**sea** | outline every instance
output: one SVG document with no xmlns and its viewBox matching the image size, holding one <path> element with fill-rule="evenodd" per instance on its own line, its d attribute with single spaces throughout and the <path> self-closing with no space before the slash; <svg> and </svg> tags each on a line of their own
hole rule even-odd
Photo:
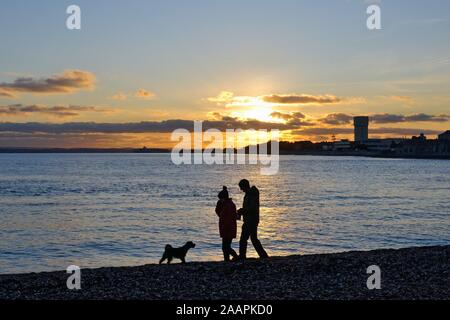
<svg viewBox="0 0 450 320">
<path fill-rule="evenodd" d="M 450 244 L 450 161 L 439 160 L 391 159 L 374 158 L 289 155 L 281 156 L 278 175 L 266 176 L 261 174 L 260 165 L 174 165 L 169 154 L 101 154 L 31 154 L 0 154 L 0 274 L 7 274 L 62 270 L 71 265 L 87 268 L 140 265 L 158 262 L 166 244 L 181 246 L 188 241 L 196 242 L 196 247 L 188 253 L 187 261 L 216 261 L 222 259 L 221 244 L 218 228 L 218 219 L 214 211 L 218 193 L 225 184 L 238 208 L 242 205 L 243 195 L 238 186 L 240 179 L 245 178 L 259 188 L 261 205 L 259 237 L 270 256 L 301 254 L 330 253 L 346 251 Z M 249 242 L 248 256 L 255 257 L 256 253 Z M 238 238 L 233 243 L 233 248 L 238 249 Z M 239 231 L 243 222 L 237 222 Z"/>
</svg>

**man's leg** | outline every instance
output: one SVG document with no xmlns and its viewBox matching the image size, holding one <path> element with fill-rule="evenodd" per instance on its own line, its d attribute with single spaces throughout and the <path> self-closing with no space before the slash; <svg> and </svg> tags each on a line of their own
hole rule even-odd
<svg viewBox="0 0 450 320">
<path fill-rule="evenodd" d="M 236 252 L 231 246 L 232 242 L 233 244 L 233 239 L 230 239 L 229 243 L 228 244 L 228 249 L 231 251 L 229 251 L 231 256 L 232 256 L 234 260 L 238 259 L 239 257 Z"/>
<path fill-rule="evenodd" d="M 257 236 L 257 230 L 258 226 L 256 225 L 255 225 L 250 228 L 250 236 L 252 243 L 260 258 L 268 258 L 268 254 L 267 254 Z"/>
<path fill-rule="evenodd" d="M 242 226 L 242 228 L 239 245 L 239 258 L 241 259 L 246 259 L 247 243 L 250 236 L 250 234 L 247 225 L 244 223 Z"/>
<path fill-rule="evenodd" d="M 231 247 L 232 241 L 232 239 L 230 239 L 229 246 L 230 254 L 233 258 L 235 260 L 239 258 L 239 257 L 235 250 Z"/>
</svg>

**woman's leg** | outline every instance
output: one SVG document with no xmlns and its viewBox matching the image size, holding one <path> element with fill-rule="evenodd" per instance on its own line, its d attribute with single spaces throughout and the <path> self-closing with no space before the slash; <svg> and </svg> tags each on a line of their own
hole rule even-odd
<svg viewBox="0 0 450 320">
<path fill-rule="evenodd" d="M 231 246 L 230 248 L 231 241 L 229 239 L 223 238 L 222 238 L 222 249 L 224 257 L 224 261 L 229 261 L 230 259 L 230 252 Z"/>
<path fill-rule="evenodd" d="M 223 239 L 222 242 L 222 249 L 224 253 L 224 259 L 225 261 L 229 261 L 230 259 L 230 254 L 234 259 L 238 259 L 238 254 L 233 250 L 231 246 L 232 242 L 232 239 Z"/>
</svg>

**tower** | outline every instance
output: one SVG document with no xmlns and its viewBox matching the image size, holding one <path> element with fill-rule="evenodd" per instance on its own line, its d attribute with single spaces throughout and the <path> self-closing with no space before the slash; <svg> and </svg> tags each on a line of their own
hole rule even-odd
<svg viewBox="0 0 450 320">
<path fill-rule="evenodd" d="M 369 117 L 365 116 L 357 116 L 359 117 L 354 117 L 354 141 L 358 143 L 363 143 L 367 141 L 368 139 L 368 135 Z"/>
</svg>

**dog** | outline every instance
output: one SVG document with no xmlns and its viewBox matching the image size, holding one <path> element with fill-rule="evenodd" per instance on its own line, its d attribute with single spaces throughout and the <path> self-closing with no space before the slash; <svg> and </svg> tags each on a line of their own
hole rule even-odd
<svg viewBox="0 0 450 320">
<path fill-rule="evenodd" d="M 189 249 L 194 248 L 195 248 L 196 244 L 191 241 L 189 241 L 183 246 L 179 248 L 175 248 L 168 244 L 165 246 L 165 250 L 163 255 L 158 264 L 162 264 L 167 258 L 167 263 L 170 264 L 173 258 L 177 258 L 181 260 L 182 263 L 186 263 L 185 258 L 187 253 Z"/>
</svg>

